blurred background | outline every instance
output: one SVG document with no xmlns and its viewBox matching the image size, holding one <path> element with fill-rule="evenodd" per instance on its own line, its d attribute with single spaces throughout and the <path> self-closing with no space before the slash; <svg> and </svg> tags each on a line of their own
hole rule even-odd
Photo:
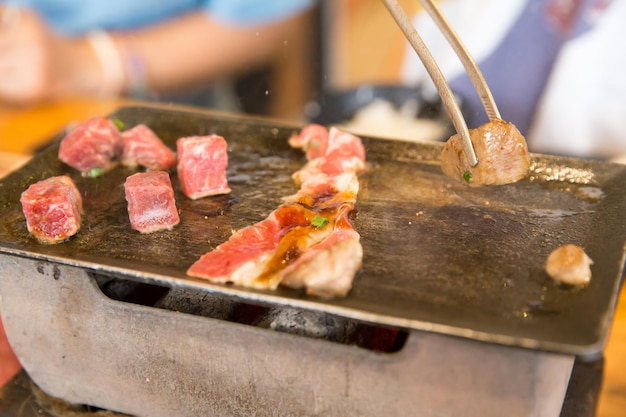
<svg viewBox="0 0 626 417">
<path fill-rule="evenodd" d="M 0 6 L 3 25 L 0 34 L 0 150 L 7 152 L 32 152 L 40 141 L 64 128 L 69 122 L 112 111 L 123 99 L 183 104 L 305 122 L 337 123 L 359 116 L 358 111 L 370 106 L 358 122 L 371 121 L 362 128 L 379 136 L 405 138 L 404 132 L 390 130 L 403 124 L 407 131 L 432 130 L 432 134 L 416 138 L 446 140 L 449 132 L 428 124 L 411 124 L 411 119 L 447 117 L 438 105 L 438 95 L 426 71 L 380 0 L 296 1 L 275 0 L 269 3 L 239 0 L 224 8 L 211 6 L 222 2 L 186 0 L 182 10 L 163 9 L 162 16 L 130 23 L 115 17 L 95 15 L 81 26 L 61 19 L 71 1 L 52 3 L 39 0 L 11 0 Z M 588 158 L 611 159 L 625 155 L 626 83 L 621 71 L 626 65 L 626 53 L 614 43 L 626 36 L 622 22 L 626 15 L 625 2 L 606 0 L 442 0 L 440 6 L 481 67 L 504 119 L 514 123 L 527 138 L 531 151 Z M 478 97 L 457 58 L 417 1 L 399 0 L 434 55 L 462 106 L 470 128 L 486 122 Z M 54 115 L 48 123 L 25 124 L 23 117 L 44 117 Z M 245 16 L 246 4 L 255 4 L 263 13 L 258 17 Z M 27 13 L 29 3 L 41 3 L 41 14 L 34 17 Z M 142 0 L 128 12 L 147 9 L 151 0 Z M 43 19 L 47 15 L 59 21 L 55 26 Z"/>
</svg>

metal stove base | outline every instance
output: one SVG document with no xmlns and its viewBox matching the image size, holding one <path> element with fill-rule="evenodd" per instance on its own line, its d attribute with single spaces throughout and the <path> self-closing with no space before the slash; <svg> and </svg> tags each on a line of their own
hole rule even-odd
<svg viewBox="0 0 626 417">
<path fill-rule="evenodd" d="M 0 280 L 1 312 L 8 338 L 29 376 L 49 395 L 77 404 L 86 404 L 138 416 L 155 417 L 274 415 L 315 416 L 407 416 L 419 409 L 422 416 L 460 415 L 501 416 L 504 409 L 508 416 L 559 417 L 574 362 L 573 356 L 497 345 L 425 332 L 411 331 L 403 349 L 390 354 L 214 319 L 121 302 L 105 297 L 92 277 L 81 268 L 0 255 L 2 267 Z"/>
<path fill-rule="evenodd" d="M 85 406 L 74 406 L 48 396 L 37 388 L 26 372 L 22 372 L 0 389 L 0 417 L 64 417 L 70 413 L 74 417 L 126 417 L 126 415 Z M 560 417 L 595 417 L 603 373 L 603 359 L 591 362 L 576 361 L 575 363 Z"/>
</svg>

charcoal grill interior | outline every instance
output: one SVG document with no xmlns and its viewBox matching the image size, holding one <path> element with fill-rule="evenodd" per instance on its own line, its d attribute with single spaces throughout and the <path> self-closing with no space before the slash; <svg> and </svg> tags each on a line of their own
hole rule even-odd
<svg viewBox="0 0 626 417">
<path fill-rule="evenodd" d="M 176 312 L 217 319 L 302 336 L 326 340 L 330 342 L 340 343 L 383 353 L 394 353 L 402 349 L 408 336 L 408 332 L 397 329 L 373 325 L 331 314 L 305 310 L 293 307 L 276 307 L 256 305 L 227 298 L 201 290 L 188 288 L 172 288 L 93 273 L 89 273 L 105 296 L 117 301 L 153 307 Z"/>
</svg>

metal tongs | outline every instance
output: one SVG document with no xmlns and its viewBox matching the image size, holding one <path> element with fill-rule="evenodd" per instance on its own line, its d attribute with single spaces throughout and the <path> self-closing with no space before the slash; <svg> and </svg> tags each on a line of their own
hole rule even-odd
<svg viewBox="0 0 626 417">
<path fill-rule="evenodd" d="M 460 136 L 467 162 L 472 166 L 477 166 L 478 160 L 470 136 L 468 128 L 459 106 L 444 76 L 435 60 L 414 27 L 409 18 L 396 0 L 382 0 L 388 10 L 423 63 L 434 83 L 456 129 Z M 484 108 L 490 121 L 501 118 L 493 97 L 479 68 L 457 35 L 433 0 L 419 0 L 425 10 L 433 20 L 463 64 L 473 84 L 479 95 Z"/>
</svg>

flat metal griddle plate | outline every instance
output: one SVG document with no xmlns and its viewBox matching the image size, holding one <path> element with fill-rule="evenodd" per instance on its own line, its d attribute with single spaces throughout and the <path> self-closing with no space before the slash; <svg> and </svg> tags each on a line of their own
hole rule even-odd
<svg viewBox="0 0 626 417">
<path fill-rule="evenodd" d="M 438 161 L 441 143 L 419 144 L 364 138 L 369 168 L 360 177 L 361 188 L 354 219 L 364 250 L 363 264 L 347 297 L 330 301 L 309 297 L 293 290 L 261 291 L 230 285 L 215 285 L 185 276 L 186 269 L 201 255 L 228 239 L 232 231 L 262 220 L 281 203 L 281 198 L 298 191 L 290 176 L 306 162 L 301 152 L 288 147 L 287 138 L 301 128 L 268 120 L 172 108 L 127 107 L 113 114 L 129 127 L 145 122 L 173 149 L 178 137 L 216 133 L 224 136 L 229 144 L 228 179 L 232 194 L 192 201 L 181 195 L 176 174 L 171 174 L 182 223 L 172 231 L 143 235 L 130 229 L 123 189 L 124 178 L 136 171 L 121 166 L 97 179 L 86 178 L 57 159 L 58 142 L 41 152 L 26 166 L 0 182 L 2 215 L 0 231 L 0 252 L 87 268 L 99 272 L 160 285 L 199 288 L 254 303 L 291 306 L 331 313 L 375 324 L 430 331 L 508 345 L 582 355 L 595 354 L 603 348 L 613 314 L 624 268 L 626 189 L 626 167 L 609 163 L 534 155 L 531 176 L 517 184 L 474 189 L 443 176 Z M 70 174 L 83 194 L 85 215 L 80 233 L 67 242 L 56 245 L 41 245 L 28 235 L 19 200 L 20 193 L 35 181 L 59 174 Z M 568 288 L 553 283 L 543 270 L 549 251 L 566 243 L 580 244 L 594 261 L 592 282 L 586 289 Z"/>
</svg>

